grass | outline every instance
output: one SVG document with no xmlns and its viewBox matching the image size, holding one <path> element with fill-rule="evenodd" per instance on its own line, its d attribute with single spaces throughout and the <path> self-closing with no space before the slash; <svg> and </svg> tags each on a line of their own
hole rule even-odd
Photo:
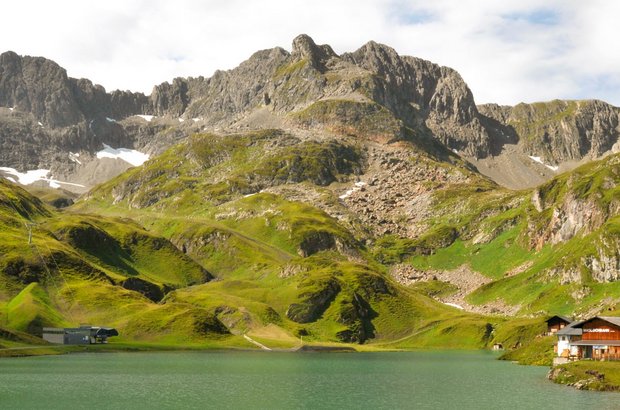
<svg viewBox="0 0 620 410">
<path fill-rule="evenodd" d="M 410 286 L 410 288 L 422 294 L 426 295 L 430 297 L 438 298 L 448 296 L 458 291 L 458 287 L 452 284 L 438 280 L 430 280 L 432 281 L 418 282 Z"/>
<path fill-rule="evenodd" d="M 83 258 L 105 271 L 110 271 L 126 277 L 140 277 L 153 283 L 175 287 L 189 285 L 202 282 L 206 279 L 204 270 L 194 261 L 182 253 L 167 240 L 146 231 L 131 220 L 104 218 L 98 216 L 78 215 L 70 214 L 48 220 L 44 226 L 62 241 L 67 243 L 77 250 Z"/>
<path fill-rule="evenodd" d="M 581 381 L 587 390 L 611 391 L 620 391 L 620 362 L 581 361 L 577 361 L 570 363 L 561 365 L 556 368 L 556 376 L 553 381 L 560 384 L 571 384 Z"/>
<path fill-rule="evenodd" d="M 391 141 L 404 139 L 404 124 L 399 120 L 386 108 L 374 102 L 362 102 L 340 99 L 331 99 L 318 101 L 301 111 L 292 114 L 292 118 L 303 126 L 311 127 L 317 125 L 323 125 L 339 134 L 363 137 L 375 140 Z"/>
<path fill-rule="evenodd" d="M 519 226 L 502 233 L 487 244 L 474 244 L 467 241 L 457 240 L 450 246 L 437 249 L 430 255 L 417 255 L 408 260 L 414 267 L 421 269 L 452 270 L 466 263 L 473 269 L 492 279 L 500 279 L 508 271 L 532 259 L 535 255 L 523 247 L 517 240 L 521 230 Z"/>
<path fill-rule="evenodd" d="M 471 181 L 442 187 L 428 183 L 435 191 L 430 229 L 416 238 L 378 237 L 352 230 L 318 207 L 261 190 L 286 184 L 320 193 L 335 209 L 344 210 L 333 193 L 324 187 L 335 182 L 348 182 L 366 169 L 362 146 L 346 142 L 303 142 L 277 129 L 229 136 L 200 134 L 90 192 L 87 198 L 65 212 L 53 211 L 24 192 L 0 183 L 0 221 L 3 232 L 0 284 L 0 312 L 9 314 L 9 326 L 24 329 L 43 323 L 93 323 L 117 327 L 122 334 L 118 342 L 163 346 L 247 345 L 239 336 L 246 333 L 269 346 L 290 348 L 302 335 L 306 343 L 364 342 L 368 349 L 432 348 L 484 348 L 500 342 L 509 348 L 529 345 L 529 351 L 516 349 L 513 357 L 535 362 L 544 360 L 546 342 L 538 339 L 540 320 L 489 317 L 468 313 L 440 304 L 432 298 L 454 293 L 454 286 L 438 280 L 403 288 L 387 275 L 389 264 L 406 262 L 420 269 L 450 270 L 465 264 L 493 280 L 469 296 L 470 303 L 481 304 L 499 301 L 521 306 L 521 313 L 540 315 L 544 312 L 568 314 L 620 296 L 620 285 L 598 283 L 585 271 L 578 271 L 581 282 L 560 284 L 550 269 L 571 267 L 600 250 L 613 251 L 620 223 L 612 217 L 591 233 L 578 236 L 569 243 L 532 250 L 531 235 L 547 227 L 553 212 L 570 194 L 604 207 L 616 200 L 615 188 L 608 182 L 617 176 L 613 160 L 582 168 L 538 189 L 546 210 L 538 214 L 531 203 L 531 192 L 509 192 L 459 169 Z M 348 101 L 323 101 L 297 114 L 295 119 L 313 125 L 317 120 L 329 125 L 334 117 L 342 134 L 395 137 L 402 126 L 382 106 Z M 119 285 L 128 277 L 139 277 L 167 291 L 159 304 Z M 41 256 L 27 244 L 23 222 L 28 218 L 39 222 L 32 239 Z M 454 169 L 424 156 L 419 160 L 430 166 Z M 375 239 L 371 249 L 365 249 L 365 239 Z M 209 282 L 205 269 L 217 279 Z M 583 290 L 581 300 L 571 295 Z"/>
<path fill-rule="evenodd" d="M 53 305 L 49 297 L 43 288 L 36 283 L 32 283 L 27 286 L 16 296 L 8 304 L 6 310 L 8 328 L 32 334 L 40 334 L 42 327 L 49 326 L 61 326 L 66 323 L 63 317 Z"/>
<path fill-rule="evenodd" d="M 519 104 L 515 106 L 512 112 L 512 117 L 517 119 L 509 121 L 509 125 L 514 127 L 521 139 L 529 140 L 533 140 L 542 138 L 546 129 L 550 126 L 570 117 L 574 116 L 579 106 L 580 102 L 576 101 L 569 101 L 555 100 L 550 102 L 529 104 Z"/>
<path fill-rule="evenodd" d="M 557 336 L 548 336 L 546 337 L 540 337 L 529 341 L 524 345 L 509 351 L 500 356 L 500 360 L 506 360 L 518 362 L 519 364 L 526 365 L 549 366 L 552 364 L 554 355 L 553 348 L 557 341 Z"/>
</svg>

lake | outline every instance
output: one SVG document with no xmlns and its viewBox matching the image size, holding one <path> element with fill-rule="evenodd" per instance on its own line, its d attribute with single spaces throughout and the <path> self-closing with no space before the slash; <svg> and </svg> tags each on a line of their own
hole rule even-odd
<svg viewBox="0 0 620 410">
<path fill-rule="evenodd" d="M 370 409 L 585 409 L 620 409 L 620 394 L 579 391 L 549 382 L 545 377 L 548 368 L 523 366 L 495 360 L 495 354 L 487 352 L 433 351 L 426 352 L 334 353 L 206 352 L 93 353 L 23 358 L 0 359 L 0 409 L 59 409 L 63 408 L 158 409 L 208 408 L 329 409 L 365 408 Z"/>
</svg>

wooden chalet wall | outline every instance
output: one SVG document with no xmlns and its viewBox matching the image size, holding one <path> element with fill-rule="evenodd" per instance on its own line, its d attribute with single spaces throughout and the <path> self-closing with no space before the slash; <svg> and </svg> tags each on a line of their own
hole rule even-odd
<svg viewBox="0 0 620 410">
<path fill-rule="evenodd" d="M 595 319 L 590 322 L 583 324 L 583 331 L 582 340 L 620 340 L 620 327 L 607 322 L 600 319 Z"/>
</svg>

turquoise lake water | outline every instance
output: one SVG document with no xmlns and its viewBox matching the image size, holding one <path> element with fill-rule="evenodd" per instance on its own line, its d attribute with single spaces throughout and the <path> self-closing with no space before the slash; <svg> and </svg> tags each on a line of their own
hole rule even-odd
<svg viewBox="0 0 620 410">
<path fill-rule="evenodd" d="M 432 352 L 341 353 L 190 352 L 120 353 L 79 354 L 25 358 L 0 359 L 0 409 L 182 409 L 189 408 L 238 409 L 522 409 L 620 409 L 620 394 L 579 391 L 549 382 L 545 377 L 548 368 L 523 366 L 495 360 L 490 352 Z"/>
</svg>

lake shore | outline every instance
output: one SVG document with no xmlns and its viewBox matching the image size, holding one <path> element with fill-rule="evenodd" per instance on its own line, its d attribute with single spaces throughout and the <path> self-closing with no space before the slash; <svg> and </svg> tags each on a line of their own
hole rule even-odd
<svg viewBox="0 0 620 410">
<path fill-rule="evenodd" d="M 560 365 L 552 368 L 548 374 L 548 379 L 555 383 L 567 385 L 579 390 L 589 390 L 615 392 L 620 392 L 620 362 L 605 362 L 584 360 Z"/>
<path fill-rule="evenodd" d="M 256 351 L 313 353 L 318 352 L 339 352 L 378 351 L 396 351 L 391 349 L 357 345 L 327 343 L 323 344 L 305 344 L 293 347 L 277 347 L 266 349 L 262 349 L 252 344 L 241 342 L 237 344 L 227 339 L 200 344 L 173 344 L 138 342 L 115 342 L 104 344 L 80 345 L 24 345 L 0 349 L 0 358 L 59 355 L 77 353 L 143 352 L 202 351 Z"/>
</svg>

